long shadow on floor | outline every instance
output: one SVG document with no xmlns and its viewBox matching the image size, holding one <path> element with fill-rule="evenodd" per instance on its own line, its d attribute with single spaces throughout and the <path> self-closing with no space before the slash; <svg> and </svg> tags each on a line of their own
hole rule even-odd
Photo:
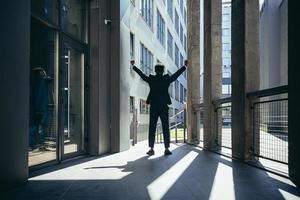
<svg viewBox="0 0 300 200">
<path fill-rule="evenodd" d="M 62 171 L 61 176 L 56 176 L 46 180 L 32 180 L 26 185 L 11 191 L 7 199 L 92 199 L 111 199 L 115 200 L 120 199 L 180 199 L 219 199 L 225 195 L 228 194 L 228 198 L 221 198 L 222 199 L 285 199 L 278 189 L 282 189 L 300 198 L 299 191 L 288 184 L 276 179 L 270 177 L 263 171 L 246 165 L 242 163 L 231 161 L 216 154 L 205 152 L 195 147 L 187 145 L 177 147 L 171 156 L 163 156 L 152 158 L 145 156 L 129 162 L 125 165 L 113 165 L 109 166 L 102 163 L 97 163 L 97 159 L 82 165 L 78 169 L 69 171 Z M 73 175 L 66 181 L 66 173 Z M 122 159 L 122 154 L 119 155 L 114 159 Z"/>
</svg>

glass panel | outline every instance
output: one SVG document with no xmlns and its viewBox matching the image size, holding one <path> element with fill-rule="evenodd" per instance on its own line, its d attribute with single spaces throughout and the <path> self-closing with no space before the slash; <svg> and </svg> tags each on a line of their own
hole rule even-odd
<svg viewBox="0 0 300 200">
<path fill-rule="evenodd" d="M 46 20 L 47 21 L 54 23 L 56 26 L 58 23 L 58 1 L 54 0 L 31 0 L 31 7 L 32 13 L 33 13 Z"/>
<path fill-rule="evenodd" d="M 29 166 L 31 166 L 56 159 L 57 124 L 57 94 L 56 85 L 57 47 L 57 40 L 55 32 L 40 24 L 36 20 L 32 19 L 31 30 L 31 44 L 30 63 L 31 67 L 30 76 L 30 118 L 29 141 Z"/>
<path fill-rule="evenodd" d="M 64 130 L 64 154 L 79 152 L 84 150 L 84 145 L 83 141 L 84 137 L 83 125 L 84 119 L 83 113 L 84 97 L 83 88 L 84 78 L 84 54 L 75 50 L 67 44 L 64 44 L 63 52 L 63 56 L 64 62 L 62 67 L 64 72 L 63 85 L 63 92 L 64 104 L 63 108 Z"/>
<path fill-rule="evenodd" d="M 78 39 L 87 42 L 86 34 L 87 30 L 86 16 L 87 14 L 87 7 L 86 0 L 62 0 L 61 3 L 61 22 L 62 30 L 72 35 Z"/>
</svg>

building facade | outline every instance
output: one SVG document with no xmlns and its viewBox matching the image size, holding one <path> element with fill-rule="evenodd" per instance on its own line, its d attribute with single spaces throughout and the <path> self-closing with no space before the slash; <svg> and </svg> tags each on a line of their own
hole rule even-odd
<svg viewBox="0 0 300 200">
<path fill-rule="evenodd" d="M 183 65 L 184 61 L 187 57 L 187 41 L 186 0 L 144 0 L 136 1 L 121 1 L 121 29 L 120 33 L 121 37 L 121 65 L 127 70 L 125 76 L 128 81 L 129 95 L 128 97 L 131 115 L 130 119 L 132 119 L 133 111 L 136 109 L 138 123 L 137 132 L 137 137 L 138 141 L 146 139 L 148 134 L 149 112 L 149 105 L 146 104 L 146 99 L 149 91 L 149 87 L 147 83 L 142 81 L 138 75 L 133 71 L 130 65 L 130 60 L 134 59 L 137 66 L 146 74 L 155 74 L 154 70 L 154 66 L 158 63 L 165 65 L 165 73 L 171 74 L 175 72 Z M 170 85 L 169 92 L 173 104 L 169 106 L 169 115 L 172 116 L 184 109 L 184 103 L 186 100 L 187 87 L 186 72 Z M 183 121 L 183 112 L 182 115 L 178 116 L 178 120 Z M 174 117 L 171 122 L 175 122 Z"/>
<path fill-rule="evenodd" d="M 287 84 L 288 80 L 287 81 L 288 65 L 287 61 L 288 49 L 288 35 L 287 31 L 288 17 L 288 10 L 287 8 L 288 0 L 264 0 L 262 3 L 260 13 L 260 67 L 260 88 L 263 89 L 275 87 Z"/>
<path fill-rule="evenodd" d="M 231 0 L 222 0 L 222 95 L 223 97 L 227 97 L 231 95 Z"/>
</svg>

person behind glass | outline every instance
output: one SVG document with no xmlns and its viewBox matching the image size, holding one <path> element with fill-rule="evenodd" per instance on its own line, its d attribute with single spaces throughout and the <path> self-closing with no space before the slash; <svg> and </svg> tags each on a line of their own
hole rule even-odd
<svg viewBox="0 0 300 200">
<path fill-rule="evenodd" d="M 184 65 L 177 71 L 173 75 L 165 74 L 164 76 L 164 65 L 160 64 L 155 65 L 155 71 L 156 75 L 151 75 L 147 76 L 139 69 L 134 65 L 136 61 L 132 60 L 131 63 L 133 69 L 143 80 L 149 84 L 150 90 L 147 99 L 146 103 L 150 105 L 150 119 L 148 136 L 148 140 L 150 149 L 147 153 L 149 156 L 154 155 L 154 147 L 156 127 L 159 116 L 160 117 L 162 124 L 163 133 L 165 150 L 164 154 L 167 155 L 173 154 L 169 149 L 170 138 L 169 125 L 169 109 L 168 105 L 172 103 L 168 91 L 170 84 L 176 80 L 186 69 L 188 63 L 186 59 Z"/>
</svg>

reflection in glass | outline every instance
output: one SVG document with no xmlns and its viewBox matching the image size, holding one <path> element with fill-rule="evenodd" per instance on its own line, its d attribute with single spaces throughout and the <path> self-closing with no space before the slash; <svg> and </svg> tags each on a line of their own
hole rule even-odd
<svg viewBox="0 0 300 200">
<path fill-rule="evenodd" d="M 35 165 L 56 159 L 56 148 L 57 132 L 56 117 L 57 119 L 56 110 L 57 101 L 56 94 L 56 64 L 55 62 L 57 54 L 57 43 L 55 32 L 42 25 L 34 19 L 32 19 L 31 28 L 31 44 L 30 63 L 31 67 L 30 76 L 30 118 L 29 122 L 30 127 L 29 132 L 29 166 Z"/>
<path fill-rule="evenodd" d="M 84 149 L 83 144 L 83 120 L 83 105 L 84 101 L 83 86 L 84 81 L 83 77 L 84 61 L 84 55 L 81 53 L 73 49 L 66 44 L 64 44 L 63 56 L 64 60 L 64 70 L 63 91 L 64 104 L 63 108 L 64 122 L 64 154 L 79 152 Z"/>
<path fill-rule="evenodd" d="M 87 25 L 86 21 L 87 7 L 86 0 L 62 0 L 61 3 L 61 24 L 63 31 L 64 31 L 85 42 L 87 41 L 86 38 L 86 25 Z"/>
<path fill-rule="evenodd" d="M 31 0 L 31 7 L 32 13 L 33 13 L 41 18 L 51 22 L 55 24 L 56 26 L 58 23 L 58 1 L 56 0 Z"/>
</svg>

